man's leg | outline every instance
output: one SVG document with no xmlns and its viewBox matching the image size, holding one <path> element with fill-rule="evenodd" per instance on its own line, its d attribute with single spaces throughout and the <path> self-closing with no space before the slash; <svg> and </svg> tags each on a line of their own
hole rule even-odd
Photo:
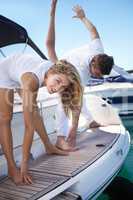
<svg viewBox="0 0 133 200">
<path fill-rule="evenodd" d="M 85 118 L 88 122 L 89 125 L 93 120 L 93 118 L 90 111 L 89 110 L 87 106 L 86 98 L 83 96 L 83 103 L 82 107 L 81 112 L 84 116 Z"/>
<path fill-rule="evenodd" d="M 11 122 L 13 110 L 13 90 L 5 89 L 0 89 L 0 142 L 4 153 L 7 161 L 8 167 L 8 173 L 9 175 L 16 184 L 21 182 L 21 177 L 20 172 L 17 168 L 14 160 L 13 153 L 13 145 L 11 127 Z"/>
<path fill-rule="evenodd" d="M 95 121 L 92 116 L 90 110 L 89 112 L 89 108 L 87 106 L 87 102 L 85 97 L 83 97 L 83 103 L 82 107 L 81 112 L 85 118 L 86 120 L 86 124 L 81 128 L 81 132 L 82 131 L 89 128 L 96 128 L 100 126 L 100 124 Z"/>
</svg>

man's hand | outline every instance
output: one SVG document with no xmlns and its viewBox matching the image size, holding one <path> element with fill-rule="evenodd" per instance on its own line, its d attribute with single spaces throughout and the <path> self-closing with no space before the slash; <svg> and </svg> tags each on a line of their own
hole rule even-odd
<svg viewBox="0 0 133 200">
<path fill-rule="evenodd" d="M 56 6 L 57 4 L 57 0 L 52 0 L 51 6 L 51 10 L 50 14 L 51 16 L 55 15 Z"/>
<path fill-rule="evenodd" d="M 82 20 L 84 17 L 85 19 L 85 13 L 82 7 L 78 5 L 77 5 L 73 7 L 73 11 L 77 14 L 74 16 L 72 17 L 74 18 L 78 18 Z"/>
<path fill-rule="evenodd" d="M 94 40 L 92 39 L 100 38 L 99 34 L 96 28 L 93 24 L 86 16 L 84 11 L 82 7 L 78 5 L 77 5 L 73 7 L 73 11 L 77 14 L 74 16 L 73 17 L 73 18 L 77 18 L 81 20 L 84 24 L 85 26 L 89 31 L 91 35 L 91 39 Z"/>
</svg>

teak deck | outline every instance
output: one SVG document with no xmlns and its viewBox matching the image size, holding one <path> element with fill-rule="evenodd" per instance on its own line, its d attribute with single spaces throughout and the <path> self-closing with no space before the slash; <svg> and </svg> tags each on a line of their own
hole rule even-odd
<svg viewBox="0 0 133 200">
<path fill-rule="evenodd" d="M 34 183 L 31 185 L 17 186 L 8 178 L 1 180 L 0 185 L 0 200 L 33 200 L 38 199 L 59 186 L 71 178 L 75 176 L 83 170 L 93 163 L 107 151 L 111 148 L 113 144 L 118 138 L 119 134 L 111 133 L 106 132 L 96 128 L 93 132 L 86 132 L 78 135 L 77 144 L 78 150 L 74 152 L 71 152 L 69 156 L 43 155 L 35 161 L 34 160 L 31 167 L 30 165 L 30 173 L 32 174 Z M 62 194 L 54 198 L 54 200 L 65 199 L 67 200 L 68 198 L 66 194 Z M 76 197 L 70 197 L 69 195 L 69 199 L 76 199 Z"/>
</svg>

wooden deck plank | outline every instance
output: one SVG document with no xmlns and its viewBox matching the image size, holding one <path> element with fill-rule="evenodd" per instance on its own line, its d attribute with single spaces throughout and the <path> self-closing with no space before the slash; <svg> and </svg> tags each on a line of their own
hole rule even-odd
<svg viewBox="0 0 133 200">
<path fill-rule="evenodd" d="M 4 196 L 6 195 L 0 192 L 0 197 L 6 199 L 4 200 L 8 200 L 10 199 L 6 196 Z"/>
<path fill-rule="evenodd" d="M 32 185 L 19 185 L 16 187 L 21 188 L 23 188 L 28 190 L 39 191 L 43 189 L 43 188 L 42 184 L 40 184 L 36 183 L 35 179 Z M 7 179 L 4 183 L 8 185 L 16 186 L 10 179 Z M 33 176 L 33 178 L 34 178 L 34 177 Z"/>
<path fill-rule="evenodd" d="M 5 197 L 0 197 L 0 200 L 6 200 Z"/>
<path fill-rule="evenodd" d="M 69 178 L 70 177 L 57 176 L 57 180 L 55 182 L 55 177 L 55 175 L 53 175 L 50 174 L 49 182 L 50 180 L 51 182 L 51 184 L 47 187 L 45 187 L 45 189 L 38 193 L 37 193 L 30 198 L 29 200 L 35 200 L 40 197 L 51 191 L 55 188 L 57 187 L 68 180 Z M 52 175 L 54 178 L 53 180 L 54 180 L 54 181 L 52 181 L 51 180 Z M 39 182 L 43 184 L 44 182 L 45 181 L 41 181 Z"/>
<path fill-rule="evenodd" d="M 17 196 L 14 194 L 15 195 L 11 194 L 13 195 L 3 192 L 0 192 L 0 196 L 4 198 L 6 199 L 4 200 L 27 200 L 23 197 Z"/>
<path fill-rule="evenodd" d="M 18 185 L 17 184 L 17 189 L 19 189 L 25 192 L 30 193 L 35 193 L 40 191 L 44 188 L 43 187 L 41 184 L 38 184 L 33 183 L 32 185 L 21 185 L 22 186 Z M 9 187 L 12 185 L 5 183 L 5 186 Z M 34 184 L 34 187 L 32 186 Z M 39 185 L 40 187 L 37 186 Z"/>
<path fill-rule="evenodd" d="M 0 200 L 5 200 L 5 198 L 4 197 L 0 197 Z"/>
<path fill-rule="evenodd" d="M 21 189 L 25 189 L 29 190 L 33 191 L 31 190 L 35 191 L 39 191 L 44 187 L 40 184 L 34 183 L 31 185 L 18 185 L 17 187 Z M 5 185 L 6 183 L 7 187 L 11 185 L 12 184 L 10 184 L 6 182 Z"/>
<path fill-rule="evenodd" d="M 0 200 L 10 200 L 1 195 L 1 192 L 0 195 Z"/>
<path fill-rule="evenodd" d="M 17 192 L 19 191 L 15 191 L 15 187 L 14 186 L 14 190 L 11 190 L 7 188 L 4 188 L 1 184 L 0 187 L 0 192 L 6 193 L 10 195 L 11 195 L 15 196 L 13 195 L 20 197 L 29 198 L 31 195 L 24 192 L 19 192 L 21 191 Z"/>
<path fill-rule="evenodd" d="M 55 188 L 80 172 L 87 167 L 93 162 L 106 152 L 112 145 L 116 140 L 118 138 L 118 134 L 112 133 L 108 133 L 97 129 L 93 132 L 89 133 L 88 132 L 78 135 L 77 143 L 79 150 L 74 152 L 71 152 L 69 156 L 58 156 L 54 155 L 48 156 L 49 155 L 44 155 L 33 162 L 30 168 L 30 172 L 32 175 L 34 183 L 31 185 L 23 185 L 17 186 L 9 179 L 2 180 L 0 184 L 0 194 L 1 200 L 5 199 L 6 200 L 34 200 L 42 196 L 51 191 Z M 70 196 L 71 195 L 62 194 L 55 200 L 68 200 L 68 196 L 69 196 L 69 200 L 74 200 L 74 197 Z M 102 146 L 98 148 L 97 144 L 105 144 Z"/>
<path fill-rule="evenodd" d="M 2 188 L 14 191 L 14 194 L 16 192 L 20 192 L 28 194 L 35 194 L 36 192 L 37 191 L 27 189 L 26 187 L 26 189 L 21 187 L 20 189 L 20 187 L 16 187 L 3 183 L 1 188 Z M 40 190 L 39 189 L 39 191 L 40 191 Z"/>
<path fill-rule="evenodd" d="M 37 166 L 32 167 L 31 170 L 35 171 L 39 171 L 41 173 L 47 173 L 56 174 L 64 176 L 73 176 L 75 175 L 84 169 L 97 159 L 107 151 L 114 141 L 116 137 L 117 139 L 118 134 L 108 133 L 103 131 L 97 130 L 90 134 L 86 133 L 87 134 L 81 134 L 78 138 L 78 145 L 79 151 L 73 152 L 68 156 L 52 156 L 50 157 L 46 160 L 41 160 L 40 165 L 38 162 Z M 99 147 L 96 145 L 103 144 L 103 146 Z"/>
<path fill-rule="evenodd" d="M 44 173 L 41 174 L 37 172 L 32 172 L 34 183 L 31 185 L 17 186 L 9 179 L 5 179 L 5 182 L 3 179 L 3 181 L 0 185 L 0 191 L 2 198 L 8 199 L 11 200 L 31 200 L 36 199 L 41 196 L 45 194 L 53 189 L 59 185 L 63 183 L 67 180 L 68 180 L 68 177 L 64 177 L 57 175 L 48 174 Z M 36 189 L 36 185 L 40 187 L 38 187 Z"/>
</svg>

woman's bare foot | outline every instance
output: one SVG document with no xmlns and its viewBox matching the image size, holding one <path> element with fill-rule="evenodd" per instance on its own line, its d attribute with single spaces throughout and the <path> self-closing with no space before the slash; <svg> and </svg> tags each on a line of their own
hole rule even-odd
<svg viewBox="0 0 133 200">
<path fill-rule="evenodd" d="M 19 169 L 15 167 L 13 167 L 14 168 L 10 168 L 8 171 L 8 173 L 9 179 L 10 177 L 12 181 L 17 185 L 18 185 L 23 183 L 21 173 Z"/>
<path fill-rule="evenodd" d="M 46 150 L 47 154 L 51 154 L 50 155 L 52 154 L 63 155 L 68 155 L 68 152 L 65 151 L 61 149 L 50 143 L 46 146 Z"/>
</svg>

